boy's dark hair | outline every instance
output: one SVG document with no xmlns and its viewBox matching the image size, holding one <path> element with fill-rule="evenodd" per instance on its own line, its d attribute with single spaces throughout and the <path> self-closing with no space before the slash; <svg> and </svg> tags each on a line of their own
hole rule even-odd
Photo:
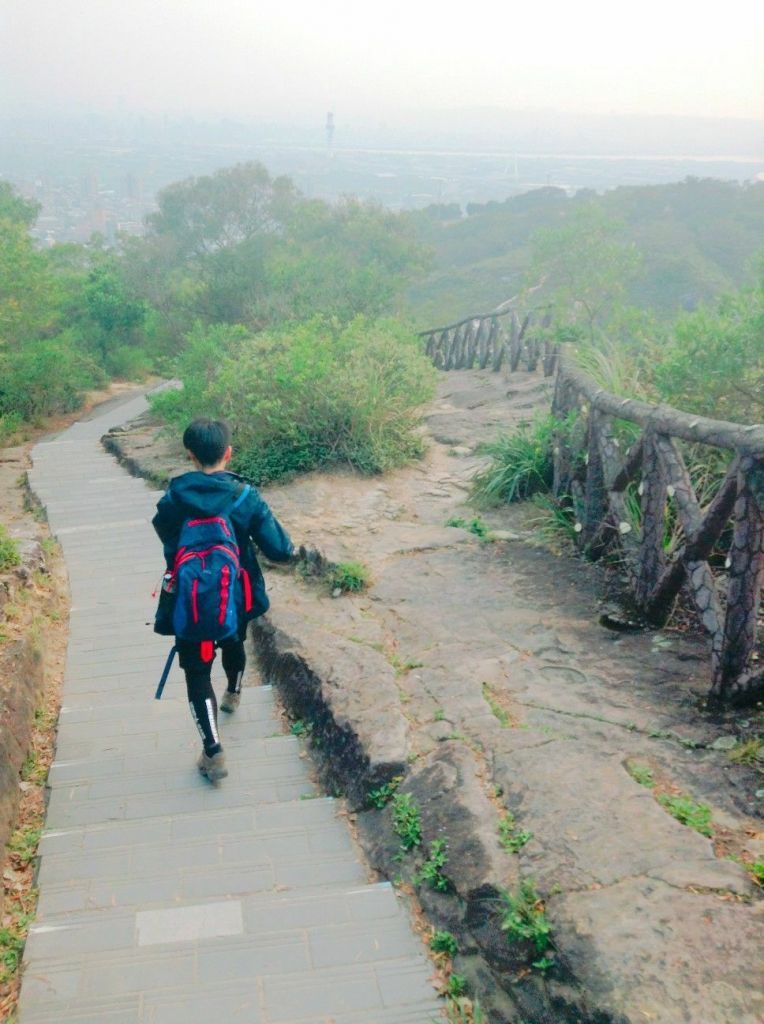
<svg viewBox="0 0 764 1024">
<path fill-rule="evenodd" d="M 222 459 L 227 448 L 231 443 L 231 431 L 227 423 L 206 418 L 197 418 L 189 424 L 183 434 L 183 446 L 194 455 L 202 466 L 206 467 L 214 465 Z"/>
</svg>

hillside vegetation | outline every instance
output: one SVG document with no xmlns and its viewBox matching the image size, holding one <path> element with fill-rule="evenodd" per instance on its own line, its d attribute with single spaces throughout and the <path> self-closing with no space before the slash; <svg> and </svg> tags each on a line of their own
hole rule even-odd
<svg viewBox="0 0 764 1024">
<path fill-rule="evenodd" d="M 259 482 L 322 465 L 347 463 L 364 472 L 377 472 L 422 454 L 418 411 L 432 394 L 434 371 L 411 327 L 394 315 L 401 312 L 401 294 L 427 258 L 406 219 L 376 206 L 347 199 L 333 205 L 303 197 L 288 178 L 272 178 L 264 167 L 252 162 L 171 185 L 159 194 L 157 212 L 148 218 L 144 237 L 124 237 L 117 249 L 106 250 L 97 236 L 88 244 L 36 249 L 29 233 L 39 209 L 15 194 L 8 184 L 0 185 L 0 441 L 48 414 L 76 408 L 84 391 L 116 375 L 136 379 L 150 372 L 181 376 L 185 390 L 158 398 L 156 408 L 172 429 L 181 429 L 193 415 L 225 415 L 233 425 L 238 467 Z"/>
<path fill-rule="evenodd" d="M 745 185 L 709 179 L 689 179 L 677 184 L 618 188 L 601 195 L 585 189 L 570 197 L 560 188 L 547 187 L 502 201 L 468 205 L 465 217 L 456 206 L 433 206 L 410 216 L 421 241 L 432 248 L 432 270 L 407 293 L 418 325 L 423 329 L 454 321 L 478 312 L 486 312 L 540 279 L 531 274 L 539 269 L 533 256 L 537 232 L 562 230 L 582 214 L 597 216 L 615 229 L 619 243 L 633 246 L 640 259 L 639 273 L 630 278 L 623 301 L 665 320 L 740 287 L 750 280 L 751 260 L 764 245 L 764 181 Z M 543 301 L 545 291 L 543 285 L 536 298 Z"/>
<path fill-rule="evenodd" d="M 261 481 L 320 465 L 345 462 L 365 471 L 380 471 L 421 452 L 417 413 L 432 391 L 432 373 L 412 327 L 411 313 L 422 328 L 491 309 L 515 294 L 519 305 L 553 308 L 556 337 L 577 343 L 581 358 L 609 388 L 668 401 L 699 412 L 750 421 L 762 419 L 762 331 L 764 274 L 756 275 L 754 256 L 764 237 L 764 183 L 746 186 L 699 180 L 652 188 L 621 188 L 600 197 L 588 191 L 569 198 L 558 189 L 542 189 L 503 202 L 470 207 L 466 217 L 455 207 L 432 207 L 417 214 L 398 214 L 350 198 L 334 204 L 303 197 L 287 177 L 272 177 L 261 164 L 249 163 L 173 184 L 161 192 L 143 237 L 125 237 L 111 250 L 95 235 L 88 244 L 37 248 L 29 234 L 39 210 L 0 182 L 0 440 L 52 413 L 75 409 L 85 391 L 113 377 L 138 379 L 151 372 L 182 377 L 185 397 L 166 396 L 156 406 L 174 430 L 191 414 L 224 412 L 233 421 L 240 467 Z"/>
</svg>

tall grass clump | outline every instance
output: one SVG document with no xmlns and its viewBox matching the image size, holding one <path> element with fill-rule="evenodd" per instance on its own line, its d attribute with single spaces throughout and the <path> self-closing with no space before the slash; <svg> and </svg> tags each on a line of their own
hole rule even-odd
<svg viewBox="0 0 764 1024">
<path fill-rule="evenodd" d="M 435 373 L 418 340 L 401 324 L 393 320 L 358 318 L 345 325 L 319 318 L 252 336 L 241 328 L 225 326 L 195 331 L 177 369 L 184 390 L 163 393 L 154 400 L 154 408 L 176 427 L 198 415 L 222 416 L 230 422 L 234 435 L 234 468 L 260 484 L 294 473 L 337 464 L 349 465 L 365 473 L 382 472 L 423 454 L 424 442 L 419 429 L 421 408 L 434 393 Z"/>
<path fill-rule="evenodd" d="M 0 571 L 11 568 L 20 564 L 20 556 L 18 546 L 16 542 L 8 533 L 3 524 L 0 524 Z"/>
<path fill-rule="evenodd" d="M 473 496 L 481 505 L 492 506 L 523 500 L 538 492 L 547 492 L 551 487 L 553 479 L 553 442 L 555 433 L 566 424 L 551 415 L 537 415 L 531 423 L 522 424 L 515 433 L 501 436 L 495 441 L 484 446 L 481 451 L 492 458 L 490 465 L 473 478 Z"/>
</svg>

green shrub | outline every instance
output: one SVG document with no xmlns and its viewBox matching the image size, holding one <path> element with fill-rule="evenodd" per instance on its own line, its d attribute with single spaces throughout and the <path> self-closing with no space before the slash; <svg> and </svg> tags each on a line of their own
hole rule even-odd
<svg viewBox="0 0 764 1024">
<path fill-rule="evenodd" d="M 152 359 L 145 350 L 136 346 L 127 345 L 118 347 L 109 351 L 106 361 L 106 367 L 110 375 L 116 379 L 130 381 L 140 381 L 144 379 L 152 372 Z"/>
<path fill-rule="evenodd" d="M 420 410 L 433 394 L 435 373 L 418 340 L 401 324 L 391 320 L 371 321 L 359 318 L 344 326 L 316 319 L 286 328 L 249 337 L 239 328 L 221 327 L 206 332 L 196 331 L 185 355 L 179 360 L 178 373 L 184 385 L 184 392 L 166 393 L 154 399 L 154 409 L 177 426 L 199 414 L 224 416 L 231 424 L 234 432 L 234 468 L 259 484 L 294 473 L 333 464 L 348 464 L 365 473 L 381 472 L 422 455 L 424 441 L 419 430 Z"/>
<path fill-rule="evenodd" d="M 561 428 L 564 422 L 550 415 L 536 417 L 531 424 L 522 424 L 514 434 L 502 436 L 481 450 L 492 458 L 492 464 L 476 475 L 473 481 L 473 495 L 479 502 L 492 506 L 526 499 L 536 492 L 547 492 L 551 486 L 553 477 L 553 438 L 555 431 Z"/>
<path fill-rule="evenodd" d="M 0 413 L 0 445 L 13 443 L 23 426 L 23 417 L 17 412 L 9 412 L 7 413 Z"/>
<path fill-rule="evenodd" d="M 79 407 L 84 392 L 105 382 L 104 373 L 93 360 L 79 351 L 70 335 L 63 334 L 49 340 L 36 341 L 17 351 L 4 353 L 0 359 L 0 414 L 17 416 L 30 420 L 57 413 L 73 411 Z"/>
<path fill-rule="evenodd" d="M 5 527 L 0 523 L 0 570 L 4 570 L 11 568 L 20 564 L 20 556 L 17 543 L 13 538 L 9 536 Z"/>
</svg>

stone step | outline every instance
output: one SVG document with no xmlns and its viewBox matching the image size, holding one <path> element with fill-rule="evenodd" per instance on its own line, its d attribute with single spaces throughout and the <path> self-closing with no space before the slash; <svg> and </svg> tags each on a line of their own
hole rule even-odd
<svg viewBox="0 0 764 1024">
<path fill-rule="evenodd" d="M 51 792 L 46 821 L 49 828 L 59 829 L 117 820 L 150 819 L 164 816 L 197 811 L 201 814 L 221 808 L 233 808 L 248 803 L 270 803 L 311 798 L 315 795 L 314 787 L 307 777 L 307 770 L 301 762 L 295 767 L 288 778 L 282 777 L 274 781 L 248 778 L 244 771 L 236 767 L 235 758 L 231 758 L 230 776 L 215 787 L 201 777 L 192 764 L 188 771 L 189 787 L 179 791 L 86 799 L 76 792 L 72 796 L 66 788 L 56 789 Z"/>
<path fill-rule="evenodd" d="M 22 993 L 22 1024 L 183 1024 L 205 1024 L 217 1020 L 241 1024 L 354 1024 L 431 1024 L 437 1011 L 426 962 L 400 958 L 306 971 L 290 969 L 290 947 L 278 947 L 260 962 L 286 960 L 286 970 L 250 970 L 249 961 L 244 961 L 245 978 L 227 981 L 216 977 L 204 984 L 198 981 L 196 970 L 205 975 L 226 968 L 225 958 L 213 954 L 193 963 L 189 957 L 179 961 L 171 956 L 147 958 L 124 978 L 109 974 L 105 980 L 118 982 L 121 993 L 106 998 L 72 991 L 72 979 L 64 970 L 37 984 Z M 57 988 L 62 990 L 58 999 L 53 995 Z"/>
<path fill-rule="evenodd" d="M 196 902 L 209 898 L 225 899 L 229 897 L 278 891 L 297 893 L 319 891 L 332 886 L 359 886 L 367 882 L 366 872 L 354 853 L 288 859 L 264 857 L 260 862 L 247 859 L 223 864 L 204 864 L 182 868 L 172 862 L 136 875 L 125 874 L 131 857 L 109 856 L 105 869 L 122 872 L 113 878 L 93 877 L 59 883 L 47 882 L 40 895 L 39 920 L 47 921 L 71 914 L 120 908 L 150 908 L 178 902 Z"/>
<path fill-rule="evenodd" d="M 86 722 L 99 723 L 97 731 L 102 732 L 117 715 L 120 706 L 125 709 L 136 706 L 133 694 L 125 693 L 121 705 L 106 704 L 99 698 L 73 705 L 63 702 L 60 715 L 60 725 L 70 726 Z M 253 708 L 265 707 L 273 711 L 276 707 L 276 695 L 271 685 L 247 685 L 245 676 L 245 684 L 241 705 L 231 720 L 246 720 Z M 172 719 L 181 707 L 188 713 L 185 695 L 173 697 L 166 692 L 160 701 L 151 700 L 149 704 L 154 714 Z M 217 662 L 213 665 L 213 685 L 218 684 L 218 690 L 223 683 L 222 669 Z M 176 662 L 167 683 L 183 683 L 182 674 Z"/>
<path fill-rule="evenodd" d="M 134 758 L 118 758 L 122 771 L 108 771 L 115 765 L 107 763 L 105 771 L 99 771 L 98 764 L 88 773 L 83 762 L 77 762 L 77 778 L 61 778 L 57 772 L 50 783 L 51 791 L 50 800 L 76 803 L 88 800 L 100 800 L 105 797 L 156 796 L 169 793 L 182 793 L 188 790 L 199 791 L 200 781 L 210 785 L 200 775 L 197 765 L 199 740 L 185 757 L 179 758 L 164 750 L 146 767 Z M 228 774 L 224 784 L 233 785 L 253 779 L 263 782 L 277 782 L 284 779 L 310 779 L 310 766 L 307 758 L 300 758 L 290 746 L 278 755 L 262 757 L 261 753 L 251 751 L 248 744 L 226 744 Z"/>
<path fill-rule="evenodd" d="M 358 887 L 334 886 L 301 894 L 291 892 L 256 894 L 248 893 L 220 900 L 192 900 L 159 905 L 152 909 L 116 908 L 69 915 L 66 921 L 47 920 L 31 925 L 24 953 L 26 970 L 41 961 L 58 966 L 86 957 L 101 962 L 114 959 L 115 953 L 124 952 L 126 962 L 143 956 L 149 947 L 161 952 L 182 951 L 215 943 L 233 948 L 243 945 L 276 943 L 285 938 L 296 938 L 308 946 L 313 965 L 327 967 L 371 958 L 387 959 L 408 948 L 416 952 L 410 929 L 390 887 L 373 885 Z"/>
<path fill-rule="evenodd" d="M 187 709 L 179 709 L 177 718 L 172 728 L 165 728 L 164 722 L 156 721 L 152 731 L 147 727 L 141 734 L 118 736 L 101 736 L 97 734 L 91 738 L 86 735 L 68 737 L 66 730 L 59 733 L 56 751 L 57 762 L 66 762 L 113 757 L 132 756 L 133 760 L 163 752 L 174 752 L 179 759 L 191 757 L 200 750 L 200 741 Z M 282 733 L 278 720 L 269 716 L 256 717 L 235 727 L 226 720 L 221 712 L 219 724 L 221 738 L 227 752 L 243 748 L 251 740 L 274 738 Z M 96 722 L 92 729 L 98 730 Z"/>
<path fill-rule="evenodd" d="M 245 834 L 267 839 L 294 831 L 315 829 L 321 832 L 333 827 L 340 827 L 342 832 L 346 831 L 344 822 L 338 822 L 338 803 L 331 798 L 319 797 L 312 800 L 301 800 L 281 804 L 245 805 L 241 807 L 208 812 L 201 818 L 194 812 L 150 820 L 116 821 L 66 829 L 46 829 L 41 837 L 40 854 L 47 855 L 82 853 L 90 855 L 100 851 L 163 842 L 181 845 L 197 839 L 201 834 L 222 839 Z"/>
</svg>

